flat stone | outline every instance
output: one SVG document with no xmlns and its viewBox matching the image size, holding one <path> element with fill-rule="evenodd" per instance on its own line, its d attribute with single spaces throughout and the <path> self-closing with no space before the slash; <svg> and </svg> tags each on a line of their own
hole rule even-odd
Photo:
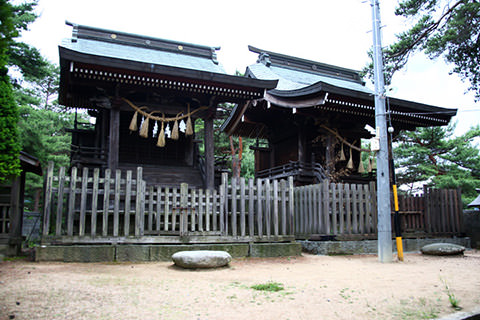
<svg viewBox="0 0 480 320">
<path fill-rule="evenodd" d="M 422 253 L 428 255 L 434 255 L 438 256 L 453 255 L 463 254 L 464 250 L 465 252 L 465 247 L 459 245 L 448 243 L 434 243 L 422 247 L 421 250 Z"/>
<path fill-rule="evenodd" d="M 229 253 L 225 251 L 220 251 L 200 250 L 198 251 L 181 251 L 176 253 L 172 255 L 172 259 L 175 264 L 180 267 L 187 268 L 215 268 L 224 266 L 228 264 L 232 259 Z"/>
</svg>

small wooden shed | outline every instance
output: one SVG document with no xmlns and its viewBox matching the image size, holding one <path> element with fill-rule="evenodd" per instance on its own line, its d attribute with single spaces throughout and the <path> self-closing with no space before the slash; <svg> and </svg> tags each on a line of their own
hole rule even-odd
<svg viewBox="0 0 480 320">
<path fill-rule="evenodd" d="M 26 173 L 31 172 L 38 175 L 42 175 L 42 169 L 38 159 L 24 152 L 20 152 L 19 156 L 21 165 L 22 172 L 20 176 L 14 178 L 8 183 L 0 185 L 0 253 L 8 255 L 17 255 L 20 253 L 22 241 L 22 221 L 24 209 L 24 197 Z"/>
<path fill-rule="evenodd" d="M 236 107 L 221 128 L 229 135 L 257 138 L 259 142 L 255 148 L 255 171 L 258 178 L 276 178 L 293 175 L 297 184 L 306 184 L 325 179 L 336 181 L 365 182 L 372 180 L 374 174 L 368 174 L 369 161 L 361 161 L 361 139 L 371 139 L 374 135 L 365 126 L 375 127 L 374 93 L 368 88 L 358 71 L 267 51 L 249 46 L 250 51 L 258 54 L 258 62 L 246 68 L 246 76 L 253 79 L 278 80 L 277 87 L 267 91 L 264 97 Z M 447 125 L 452 117 L 456 114 L 456 109 L 449 109 L 393 98 L 387 98 L 386 102 L 391 124 L 397 133 L 401 130 L 413 130 L 418 127 Z"/>
</svg>

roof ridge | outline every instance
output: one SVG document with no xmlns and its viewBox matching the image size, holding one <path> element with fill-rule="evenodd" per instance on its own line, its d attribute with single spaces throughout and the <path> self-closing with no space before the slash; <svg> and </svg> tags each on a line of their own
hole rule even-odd
<svg viewBox="0 0 480 320">
<path fill-rule="evenodd" d="M 216 51 L 221 49 L 220 45 L 215 47 L 195 44 L 142 35 L 114 30 L 81 25 L 66 21 L 66 24 L 73 27 L 71 41 L 75 43 L 79 39 L 95 40 L 97 41 L 127 45 L 135 47 L 141 47 L 155 50 L 173 52 L 179 54 L 196 56 L 210 59 L 216 64 L 218 64 Z"/>
<path fill-rule="evenodd" d="M 250 45 L 248 47 L 251 52 L 258 53 L 259 57 L 256 63 L 262 63 L 268 67 L 272 65 L 290 69 L 293 70 L 297 70 L 330 77 L 356 82 L 364 85 L 365 83 L 360 75 L 360 71 L 332 65 L 311 60 L 296 57 L 282 54 L 257 48 Z"/>
</svg>

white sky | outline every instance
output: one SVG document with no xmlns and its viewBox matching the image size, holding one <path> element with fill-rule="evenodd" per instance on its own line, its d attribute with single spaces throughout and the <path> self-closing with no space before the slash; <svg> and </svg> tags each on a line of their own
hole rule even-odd
<svg viewBox="0 0 480 320">
<path fill-rule="evenodd" d="M 367 51 L 372 45 L 371 1 L 359 0 L 314 1 L 300 0 L 295 1 L 247 0 L 237 1 L 213 0 L 40 0 L 37 9 L 40 16 L 23 35 L 23 40 L 35 46 L 52 62 L 59 63 L 58 46 L 62 38 L 71 37 L 71 27 L 64 25 L 66 20 L 79 24 L 204 45 L 221 46 L 218 56 L 220 62 L 228 73 L 232 74 L 237 70 L 243 72 L 248 65 L 255 63 L 257 55 L 248 51 L 248 44 L 267 50 L 357 70 L 361 70 L 368 61 Z M 394 76 L 390 96 L 447 108 L 459 108 L 458 115 L 454 120 L 458 120 L 457 133 L 462 133 L 472 126 L 480 123 L 480 103 L 475 103 L 472 93 L 465 93 L 467 86 L 455 75 L 449 75 L 450 68 L 441 60 L 431 61 L 420 54 L 413 57 L 406 68 Z M 408 22 L 393 15 L 396 1 L 382 0 L 381 8 L 383 47 L 395 40 L 394 35 L 402 30 Z"/>
</svg>

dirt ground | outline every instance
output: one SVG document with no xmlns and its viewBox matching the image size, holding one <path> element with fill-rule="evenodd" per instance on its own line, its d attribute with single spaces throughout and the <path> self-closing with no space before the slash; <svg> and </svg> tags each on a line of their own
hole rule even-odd
<svg viewBox="0 0 480 320">
<path fill-rule="evenodd" d="M 260 259 L 256 258 L 234 259 L 228 267 L 212 270 L 185 270 L 177 268 L 168 262 L 139 263 L 38 263 L 20 260 L 0 262 L 0 319 L 276 319 L 425 319 L 438 317 L 455 312 L 449 301 L 449 295 L 456 299 L 465 312 L 480 307 L 480 251 L 474 249 L 463 256 L 447 257 L 423 256 L 419 254 L 405 254 L 405 262 L 379 263 L 376 256 L 367 255 L 353 256 L 317 256 L 305 254 L 301 257 Z M 250 286 L 274 281 L 283 285 L 284 290 L 276 292 L 254 290 Z"/>
</svg>

